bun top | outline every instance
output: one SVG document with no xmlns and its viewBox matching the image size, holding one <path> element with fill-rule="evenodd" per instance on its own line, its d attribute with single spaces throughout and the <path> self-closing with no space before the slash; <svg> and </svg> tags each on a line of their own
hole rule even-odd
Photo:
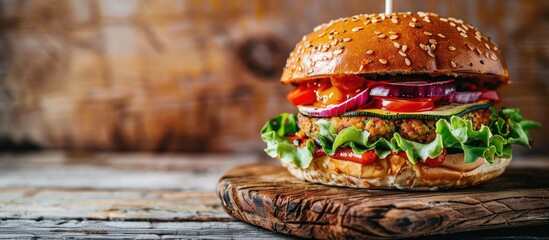
<svg viewBox="0 0 549 240">
<path fill-rule="evenodd" d="M 359 15 L 333 20 L 326 24 L 315 27 L 313 32 L 305 35 L 290 54 L 280 81 L 285 84 L 294 84 L 311 79 L 342 74 L 361 74 L 367 76 L 377 76 L 381 74 L 394 75 L 415 75 L 438 76 L 446 75 L 455 78 L 476 78 L 494 88 L 509 81 L 508 69 L 496 44 L 472 26 L 458 19 L 440 17 L 436 14 L 419 12 L 413 13 L 403 13 Z"/>
</svg>

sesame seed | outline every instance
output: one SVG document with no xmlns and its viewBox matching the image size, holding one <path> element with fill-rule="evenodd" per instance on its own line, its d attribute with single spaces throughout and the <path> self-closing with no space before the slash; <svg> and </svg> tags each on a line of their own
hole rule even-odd
<svg viewBox="0 0 549 240">
<path fill-rule="evenodd" d="M 423 44 L 420 43 L 419 45 L 421 49 L 425 50 L 426 51 L 427 50 L 427 46 Z"/>
<path fill-rule="evenodd" d="M 461 27 L 466 30 L 468 31 L 469 29 L 466 25 L 462 24 L 461 23 Z"/>
<path fill-rule="evenodd" d="M 431 50 L 435 50 L 436 49 L 436 45 L 435 44 L 431 44 L 431 46 L 430 44 Z"/>
<path fill-rule="evenodd" d="M 469 37 L 465 34 L 466 33 L 461 32 L 460 31 L 460 35 L 465 38 Z"/>
<path fill-rule="evenodd" d="M 448 19 L 444 18 L 439 18 L 439 20 L 444 22 L 448 22 Z"/>
<path fill-rule="evenodd" d="M 457 25 L 453 22 L 450 22 L 450 24 L 453 28 L 454 27 Z"/>
<path fill-rule="evenodd" d="M 379 59 L 379 62 L 384 65 L 387 64 L 387 60 L 383 59 Z"/>
<path fill-rule="evenodd" d="M 447 48 L 451 51 L 455 51 L 457 49 L 455 47 L 451 46 L 450 46 Z"/>
<path fill-rule="evenodd" d="M 354 32 L 357 32 L 363 29 L 363 27 L 354 27 L 356 28 L 352 28 L 353 33 Z"/>
<path fill-rule="evenodd" d="M 399 23 L 397 22 L 399 21 L 395 18 L 391 18 L 391 21 L 395 24 Z"/>
<path fill-rule="evenodd" d="M 427 54 L 432 57 L 434 58 L 436 56 L 432 53 L 433 52 L 429 50 L 428 52 L 427 50 Z"/>
<path fill-rule="evenodd" d="M 401 51 L 397 52 L 403 57 L 406 57 L 407 55 L 407 54 Z"/>
<path fill-rule="evenodd" d="M 458 26 L 457 29 L 459 32 L 465 32 L 463 33 L 467 32 L 462 28 Z"/>
<path fill-rule="evenodd" d="M 410 27 L 415 27 L 415 23 L 411 22 L 409 24 Z"/>
<path fill-rule="evenodd" d="M 373 54 L 373 50 L 367 50 L 366 53 L 367 54 L 369 55 Z"/>
<path fill-rule="evenodd" d="M 315 27 L 314 27 L 313 31 L 317 31 L 322 29 L 325 25 L 326 24 L 322 24 L 320 25 L 319 25 Z"/>
<path fill-rule="evenodd" d="M 351 38 L 343 38 L 343 42 L 347 42 L 351 41 Z"/>
<path fill-rule="evenodd" d="M 475 34 L 477 36 L 481 36 L 481 33 L 478 31 L 476 31 Z"/>
<path fill-rule="evenodd" d="M 398 38 L 398 35 L 391 35 L 390 38 L 392 40 L 394 40 Z"/>
<path fill-rule="evenodd" d="M 407 58 L 405 58 L 405 64 L 408 66 L 412 65 L 411 64 L 410 60 Z"/>
<path fill-rule="evenodd" d="M 364 65 L 360 65 L 359 70 L 359 71 L 363 71 L 364 69 Z"/>
<path fill-rule="evenodd" d="M 431 22 L 429 18 L 427 16 L 423 18 L 424 21 L 430 23 Z"/>
<path fill-rule="evenodd" d="M 372 31 L 377 35 L 381 34 L 381 32 L 376 30 Z"/>
<path fill-rule="evenodd" d="M 386 37 L 386 35 L 384 34 L 379 34 L 381 35 L 376 36 L 381 39 Z"/>
<path fill-rule="evenodd" d="M 468 48 L 472 51 L 474 51 L 474 48 L 468 44 L 467 43 L 465 44 L 467 48 Z"/>
<path fill-rule="evenodd" d="M 331 40 L 334 38 L 333 35 L 329 35 L 328 38 Z"/>
<path fill-rule="evenodd" d="M 406 52 L 407 48 L 408 48 L 407 45 L 403 45 L 402 47 L 402 51 L 405 52 Z"/>
<path fill-rule="evenodd" d="M 490 54 L 490 58 L 495 61 L 496 59 L 497 61 L 497 59 L 496 55 L 492 54 Z"/>
<path fill-rule="evenodd" d="M 478 54 L 481 55 L 482 55 L 482 52 L 478 47 L 475 49 Z"/>
<path fill-rule="evenodd" d="M 416 23 L 417 21 L 418 20 L 414 17 L 413 19 L 412 17 L 412 22 Z"/>
<path fill-rule="evenodd" d="M 393 44 L 396 48 L 400 48 L 400 44 L 397 42 L 393 42 Z"/>
<path fill-rule="evenodd" d="M 487 49 L 490 50 L 490 46 L 486 43 L 484 44 Z"/>
<path fill-rule="evenodd" d="M 364 25 L 368 25 L 371 21 L 369 20 L 367 20 L 363 22 Z"/>
<path fill-rule="evenodd" d="M 480 43 L 482 40 L 481 36 L 477 35 L 475 37 Z"/>
<path fill-rule="evenodd" d="M 497 46 L 495 46 L 492 48 L 496 51 L 498 51 L 499 50 Z"/>
<path fill-rule="evenodd" d="M 374 18 L 370 21 L 373 23 L 377 23 L 379 20 L 376 18 Z"/>
<path fill-rule="evenodd" d="M 326 35 L 326 32 L 322 33 L 317 36 L 320 38 Z"/>
<path fill-rule="evenodd" d="M 338 39 L 333 39 L 335 40 L 331 41 L 331 45 L 333 46 L 337 45 L 338 41 Z"/>
<path fill-rule="evenodd" d="M 441 38 L 446 38 L 445 35 L 438 33 L 437 36 Z"/>
<path fill-rule="evenodd" d="M 453 68 L 456 68 L 457 66 L 457 65 L 454 61 L 450 61 Z"/>
<path fill-rule="evenodd" d="M 335 55 L 338 55 L 342 53 L 343 51 L 343 49 L 337 49 L 333 51 L 334 56 Z"/>
<path fill-rule="evenodd" d="M 423 34 L 429 36 L 433 35 L 432 34 L 432 33 L 425 31 L 424 30 Z"/>
<path fill-rule="evenodd" d="M 307 36 L 306 35 L 302 37 L 302 41 L 306 41 L 307 40 Z"/>
<path fill-rule="evenodd" d="M 484 52 L 484 56 L 487 58 L 489 58 L 489 53 L 488 52 Z"/>
<path fill-rule="evenodd" d="M 437 44 L 437 41 L 434 39 L 429 39 L 429 43 L 433 44 Z"/>
<path fill-rule="evenodd" d="M 398 33 L 392 32 L 394 31 L 390 31 L 387 33 L 391 35 L 395 35 Z"/>
</svg>

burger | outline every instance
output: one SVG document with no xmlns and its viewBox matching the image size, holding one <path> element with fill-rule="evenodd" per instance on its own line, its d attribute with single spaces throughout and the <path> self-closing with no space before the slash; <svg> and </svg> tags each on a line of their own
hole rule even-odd
<svg viewBox="0 0 549 240">
<path fill-rule="evenodd" d="M 509 73 L 498 46 L 474 27 L 458 19 L 425 12 L 408 13 L 365 14 L 334 20 L 318 26 L 310 33 L 304 36 L 291 53 L 283 70 L 281 82 L 294 87 L 286 97 L 298 109 L 298 114 L 283 113 L 267 122 L 261 130 L 261 138 L 267 145 L 265 152 L 278 160 L 297 178 L 317 183 L 360 188 L 386 189 L 433 190 L 471 186 L 487 181 L 503 173 L 511 159 L 511 145 L 516 144 L 528 147 L 533 143 L 528 130 L 541 127 L 539 123 L 523 119 L 518 109 L 495 109 L 500 100 L 497 89 L 501 86 L 509 83 Z"/>
</svg>

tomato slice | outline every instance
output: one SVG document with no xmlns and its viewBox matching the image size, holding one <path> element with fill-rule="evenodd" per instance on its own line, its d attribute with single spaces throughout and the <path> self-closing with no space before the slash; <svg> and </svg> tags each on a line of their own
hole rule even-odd
<svg viewBox="0 0 549 240">
<path fill-rule="evenodd" d="M 442 165 L 443 161 L 444 162 L 447 152 L 447 151 L 448 150 L 444 149 L 442 154 L 435 158 L 427 158 L 425 162 L 426 165 L 432 166 L 434 167 Z"/>
<path fill-rule="evenodd" d="M 374 106 L 388 111 L 401 112 L 417 112 L 433 110 L 435 107 L 435 103 L 438 98 L 412 98 L 408 99 L 404 98 L 386 97 L 374 97 Z"/>
<path fill-rule="evenodd" d="M 445 159 L 447 154 L 447 150 L 445 149 L 443 149 L 443 153 L 442 153 L 438 156 L 435 158 L 427 158 L 424 163 L 429 166 L 435 167 L 440 166 L 441 166 Z M 408 159 L 406 152 L 402 151 L 398 153 L 397 154 L 397 155 L 406 159 Z"/>
<path fill-rule="evenodd" d="M 489 100 L 495 102 L 496 104 L 501 102 L 501 100 L 498 93 L 497 92 L 492 90 L 493 91 L 486 91 L 481 94 L 480 99 L 487 100 Z"/>
<path fill-rule="evenodd" d="M 333 157 L 338 159 L 350 161 L 362 164 L 370 164 L 377 160 L 379 158 L 376 153 L 373 149 L 360 154 L 356 153 L 353 152 L 352 149 L 348 148 L 340 148 L 342 149 L 337 149 Z"/>
<path fill-rule="evenodd" d="M 315 89 L 307 86 L 306 84 L 302 84 L 304 85 L 300 85 L 288 93 L 287 98 L 292 104 L 297 105 L 309 105 L 313 104 L 316 100 L 316 96 Z"/>
<path fill-rule="evenodd" d="M 353 152 L 352 149 L 348 148 L 338 148 L 334 154 L 329 156 L 337 159 L 342 160 L 350 161 L 362 164 L 369 164 L 379 159 L 379 158 L 376 153 L 373 149 L 360 154 L 356 153 Z M 326 155 L 326 153 L 320 148 L 316 148 L 313 154 L 314 157 L 321 157 Z"/>
</svg>

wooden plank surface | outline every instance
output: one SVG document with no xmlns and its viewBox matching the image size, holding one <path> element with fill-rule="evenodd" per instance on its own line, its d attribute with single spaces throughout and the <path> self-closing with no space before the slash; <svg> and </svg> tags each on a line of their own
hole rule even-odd
<svg viewBox="0 0 549 240">
<path fill-rule="evenodd" d="M 290 175 L 284 167 L 270 164 L 254 164 L 235 168 L 228 171 L 219 181 L 218 192 L 224 206 L 231 215 L 241 220 L 278 232 L 302 237 L 324 239 L 388 239 L 421 236 L 517 226 L 538 225 L 549 225 L 549 177 L 546 169 L 527 168 L 521 169 L 509 169 L 503 175 L 484 184 L 474 187 L 449 191 L 429 192 L 414 192 L 341 188 L 309 183 L 297 179 Z"/>
<path fill-rule="evenodd" d="M 221 239 L 288 239 L 288 235 L 283 235 L 239 221 L 226 213 L 214 189 L 220 176 L 229 169 L 243 164 L 264 163 L 276 163 L 272 160 L 266 160 L 263 154 L 249 153 L 222 155 L 197 155 L 113 153 L 81 154 L 58 152 L 38 152 L 25 154 L 0 154 L 0 239 L 72 238 L 77 239 Z M 525 236 L 531 239 L 541 239 L 549 237 L 539 228 L 518 228 L 516 229 L 497 232 L 483 231 L 464 234 L 444 235 L 449 239 L 483 239 L 492 237 Z M 531 167 L 548 169 L 548 161 L 543 157 L 537 160 L 523 161 L 517 160 L 513 167 L 521 169 Z M 149 176 L 140 180 L 138 176 Z"/>
</svg>

